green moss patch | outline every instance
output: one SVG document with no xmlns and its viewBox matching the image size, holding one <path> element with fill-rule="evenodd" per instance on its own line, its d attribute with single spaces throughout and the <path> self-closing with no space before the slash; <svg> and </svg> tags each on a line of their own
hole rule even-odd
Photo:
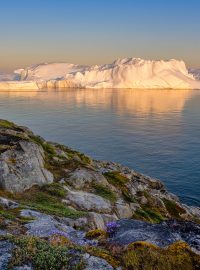
<svg viewBox="0 0 200 270">
<path fill-rule="evenodd" d="M 127 182 L 128 184 L 129 179 L 124 176 L 119 173 L 121 172 L 115 171 L 111 172 L 106 172 L 104 175 L 110 184 L 115 185 L 113 186 L 119 187 L 124 186 Z"/>
<path fill-rule="evenodd" d="M 97 183 L 93 183 L 92 188 L 94 189 L 94 193 L 106 199 L 112 201 L 110 202 L 115 202 L 117 199 L 116 195 L 110 190 L 109 189 L 109 188 L 103 185 Z"/>
<path fill-rule="evenodd" d="M 158 223 L 164 220 L 165 218 L 162 216 L 163 215 L 155 210 L 147 208 L 142 208 L 144 209 L 140 209 L 135 212 L 133 218 L 146 221 L 153 223 Z"/>
<path fill-rule="evenodd" d="M 44 185 L 41 188 L 41 190 L 53 196 L 61 198 L 64 198 L 66 194 L 66 191 L 62 185 L 58 183 L 54 182 L 53 183 Z"/>
<path fill-rule="evenodd" d="M 85 215 L 85 212 L 84 212 L 73 210 L 68 207 L 63 203 L 62 204 L 61 199 L 56 196 L 53 196 L 44 191 L 38 190 L 32 191 L 34 190 L 30 190 L 22 195 L 20 201 L 22 205 L 30 207 L 32 209 L 40 211 L 49 214 L 66 217 L 73 218 L 77 218 L 81 217 Z"/>
<path fill-rule="evenodd" d="M 184 214 L 186 213 L 186 211 L 173 201 L 167 199 L 163 199 L 163 201 L 167 210 L 172 217 L 176 218 L 180 218 L 181 216 L 179 215 Z"/>
<path fill-rule="evenodd" d="M 39 136 L 33 135 L 28 136 L 30 137 L 30 140 L 36 143 L 41 146 L 42 146 L 42 147 L 47 154 L 52 155 L 56 155 L 55 148 L 52 144 L 49 143 L 44 140 Z"/>
<path fill-rule="evenodd" d="M 7 129 L 14 128 L 17 126 L 15 124 L 11 122 L 6 120 L 1 120 L 0 118 L 0 127 L 5 128 L 9 128 Z"/>
<path fill-rule="evenodd" d="M 118 171 L 114 171 L 112 172 L 108 172 L 104 174 L 104 175 L 109 183 L 114 186 L 120 190 L 125 200 L 126 201 L 130 203 L 131 202 L 136 202 L 135 198 L 134 197 L 126 186 L 126 185 L 129 181 L 129 179 L 122 175 Z"/>
</svg>

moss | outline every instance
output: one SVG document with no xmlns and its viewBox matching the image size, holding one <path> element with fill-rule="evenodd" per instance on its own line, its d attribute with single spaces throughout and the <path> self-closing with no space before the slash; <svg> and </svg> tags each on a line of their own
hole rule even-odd
<svg viewBox="0 0 200 270">
<path fill-rule="evenodd" d="M 44 142 L 44 140 L 39 136 L 33 135 L 33 134 L 29 136 L 31 140 L 39 145 L 41 145 L 42 146 Z"/>
<path fill-rule="evenodd" d="M 24 237 L 20 237 L 12 240 L 16 246 L 13 252 L 12 257 L 9 265 L 9 269 L 13 269 L 13 267 L 25 264 L 26 263 L 31 263 L 36 270 L 56 270 L 67 269 L 71 270 L 84 269 L 84 265 L 80 255 L 78 259 L 77 254 L 69 252 L 71 250 L 64 246 L 51 245 L 50 243 L 44 240 L 34 237 L 26 236 Z M 76 260 L 76 264 L 73 264 L 73 260 L 77 259 Z"/>
<path fill-rule="evenodd" d="M 47 142 L 44 142 L 42 146 L 45 152 L 53 156 L 57 155 L 56 154 L 55 149 L 53 145 Z"/>
<path fill-rule="evenodd" d="M 63 236 L 59 235 L 54 235 L 50 237 L 49 241 L 51 245 L 56 246 L 62 246 L 69 247 L 73 247 L 74 245 L 69 239 Z"/>
<path fill-rule="evenodd" d="M 124 176 L 119 173 L 121 172 L 115 171 L 111 172 L 106 172 L 104 175 L 110 184 L 111 184 L 117 187 L 121 187 L 125 185 L 129 181 L 128 178 L 127 178 Z"/>
<path fill-rule="evenodd" d="M 126 186 L 126 185 L 129 181 L 129 179 L 122 175 L 121 174 L 121 173 L 117 171 L 112 171 L 114 172 L 108 172 L 104 174 L 104 175 L 109 183 L 119 189 L 120 189 L 121 193 L 125 200 L 126 201 L 130 203 L 132 202 L 136 202 L 136 201 L 134 197 Z"/>
<path fill-rule="evenodd" d="M 15 124 L 9 121 L 5 120 L 0 120 L 0 127 L 3 128 L 8 128 L 9 129 L 14 128 L 17 126 Z"/>
<path fill-rule="evenodd" d="M 119 260 L 110 254 L 110 252 L 104 249 L 100 248 L 92 247 L 88 247 L 86 250 L 90 255 L 102 258 L 106 260 L 112 267 L 116 268 L 120 266 L 120 264 Z"/>
<path fill-rule="evenodd" d="M 59 181 L 61 179 L 65 176 L 66 176 L 66 173 L 65 168 L 69 167 L 68 166 L 68 161 L 64 161 L 60 162 L 53 160 L 50 156 L 46 156 L 45 161 L 45 168 L 51 172 L 53 174 L 55 181 Z"/>
<path fill-rule="evenodd" d="M 142 208 L 144 209 L 140 209 L 136 210 L 135 214 L 134 214 L 133 218 L 146 221 L 154 223 L 158 223 L 164 220 L 164 218 L 161 213 L 160 213 L 155 210 L 147 208 Z"/>
<path fill-rule="evenodd" d="M 44 185 L 41 188 L 41 190 L 48 193 L 49 194 L 57 197 L 64 198 L 66 194 L 66 191 L 61 184 L 54 182 L 53 183 Z"/>
<path fill-rule="evenodd" d="M 99 229 L 95 229 L 95 230 L 88 231 L 86 234 L 86 238 L 91 239 L 97 239 L 95 238 L 100 239 L 105 238 L 107 237 L 107 233 L 103 230 Z"/>
<path fill-rule="evenodd" d="M 136 201 L 134 197 L 126 186 L 122 186 L 121 189 L 122 195 L 125 201 L 129 203 L 135 203 Z"/>
<path fill-rule="evenodd" d="M 178 242 L 174 242 L 174 243 L 167 247 L 167 251 L 174 253 L 174 254 L 177 253 L 184 251 L 189 251 L 190 249 L 189 245 L 185 242 L 181 241 L 176 241 Z"/>
<path fill-rule="evenodd" d="M 182 208 L 178 205 L 178 204 L 171 200 L 165 199 L 163 199 L 163 201 L 167 210 L 172 217 L 176 218 L 180 218 L 181 216 L 179 215 L 184 214 L 187 212 Z"/>
<path fill-rule="evenodd" d="M 155 245 L 148 242 L 142 241 L 136 241 L 138 242 L 134 242 L 129 244 L 128 243 L 127 250 L 134 250 L 138 248 L 145 248 L 143 247 L 154 249 L 159 249 L 158 246 Z"/>
<path fill-rule="evenodd" d="M 0 148 L 0 153 L 2 153 L 12 148 L 11 147 L 10 145 L 2 145 L 1 143 Z"/>
<path fill-rule="evenodd" d="M 110 202 L 115 202 L 117 199 L 116 195 L 110 190 L 109 189 L 109 188 L 101 184 L 95 183 L 93 183 L 92 186 L 93 190 L 94 188 L 94 193 L 106 199 L 112 201 Z"/>
<path fill-rule="evenodd" d="M 87 165 L 91 163 L 91 159 L 89 157 L 82 153 L 78 152 L 76 152 L 77 156 L 80 158 L 81 162 L 85 165 Z"/>
<path fill-rule="evenodd" d="M 39 136 L 33 135 L 28 136 L 30 137 L 31 141 L 35 142 L 36 143 L 41 146 L 42 146 L 42 147 L 47 154 L 55 156 L 56 155 L 55 148 L 53 145 L 47 142 Z"/>
<path fill-rule="evenodd" d="M 175 243 L 165 249 L 160 248 L 148 243 L 142 242 L 135 242 L 137 243 L 130 244 L 125 252 L 122 257 L 122 264 L 124 265 L 124 269 L 133 270 L 186 270 L 184 269 L 191 270 L 195 270 L 200 269 L 200 256 L 194 253 L 188 248 L 187 244 L 181 242 Z"/>
<path fill-rule="evenodd" d="M 85 215 L 85 212 L 73 210 L 63 204 L 60 200 L 60 199 L 55 196 L 53 196 L 41 191 L 38 191 L 33 193 L 29 191 L 21 197 L 21 203 L 22 205 L 30 207 L 32 209 L 38 210 L 45 213 L 60 216 L 73 218 L 77 218 L 81 217 Z"/>
<path fill-rule="evenodd" d="M 10 220 L 14 220 L 16 217 L 12 214 L 4 210 L 0 210 L 0 216 L 4 217 L 5 218 Z"/>
<path fill-rule="evenodd" d="M 57 144 L 59 145 L 56 146 L 66 153 L 69 158 L 69 159 L 73 159 L 76 155 L 79 158 L 83 165 L 87 165 L 91 164 L 92 160 L 88 156 L 84 154 L 74 150 L 64 145 Z"/>
<path fill-rule="evenodd" d="M 19 208 L 9 209 L 5 209 L 2 207 L 0 207 L 0 216 L 1 216 L 7 219 L 12 220 L 13 220 L 17 217 L 19 217 L 19 214 L 21 209 Z"/>
<path fill-rule="evenodd" d="M 3 216 L 2 217 L 0 213 L 0 229 L 4 230 L 4 228 L 5 230 L 7 226 L 5 218 Z"/>
</svg>

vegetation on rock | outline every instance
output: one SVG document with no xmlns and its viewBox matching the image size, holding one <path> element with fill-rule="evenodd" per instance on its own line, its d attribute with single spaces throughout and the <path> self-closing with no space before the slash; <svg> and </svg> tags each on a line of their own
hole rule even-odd
<svg viewBox="0 0 200 270">
<path fill-rule="evenodd" d="M 24 237 L 18 237 L 12 240 L 16 246 L 13 251 L 12 258 L 9 265 L 9 269 L 11 269 L 15 266 L 20 266 L 27 262 L 31 263 L 36 270 L 49 270 L 49 269 L 53 270 L 60 269 L 79 270 L 84 269 L 84 264 L 82 260 L 81 261 L 81 256 L 77 257 L 75 248 L 72 253 L 69 248 L 62 245 L 60 246 L 50 244 L 49 242 L 43 239 L 38 238 L 29 236 Z"/>
<path fill-rule="evenodd" d="M 96 230 L 91 230 L 86 233 L 86 238 L 91 239 L 102 239 L 107 237 L 107 235 L 106 231 L 99 229 L 94 229 Z"/>
<path fill-rule="evenodd" d="M 127 249 L 122 257 L 122 259 L 125 269 L 132 270 L 151 270 L 149 269 L 158 270 L 195 270 L 200 269 L 200 257 L 196 254 L 191 251 L 186 243 L 180 242 L 175 243 L 166 248 L 159 248 L 155 246 L 148 243 L 142 242 L 136 242 L 130 245 L 129 245 Z"/>
<path fill-rule="evenodd" d="M 115 194 L 115 193 L 110 190 L 109 187 L 107 187 L 101 184 L 97 183 L 93 183 L 92 186 L 93 190 L 94 188 L 94 193 L 106 199 L 112 201 L 110 202 L 114 202 L 118 199 L 117 198 Z"/>
</svg>

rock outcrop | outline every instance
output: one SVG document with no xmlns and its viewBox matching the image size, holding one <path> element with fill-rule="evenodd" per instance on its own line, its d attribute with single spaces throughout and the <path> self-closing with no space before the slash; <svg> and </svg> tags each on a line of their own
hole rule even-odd
<svg viewBox="0 0 200 270">
<path fill-rule="evenodd" d="M 0 187 L 9 191 L 14 192 L 21 192 L 32 187 L 34 184 L 41 185 L 53 182 L 53 175 L 49 171 L 45 169 L 44 158 L 44 151 L 42 147 L 35 143 L 29 140 L 27 136 L 26 131 L 22 129 L 13 127 L 13 129 L 2 127 L 0 122 Z"/>
<path fill-rule="evenodd" d="M 190 265 L 190 269 L 198 270 L 200 266 L 199 254 L 200 250 L 200 208 L 182 204 L 176 196 L 167 191 L 162 182 L 134 171 L 129 168 L 113 162 L 100 161 L 94 160 L 83 154 L 69 148 L 69 147 L 46 141 L 40 137 L 35 135 L 28 129 L 0 119 L 0 269 L 45 269 L 69 269 L 74 270 L 75 264 L 80 270 L 117 269 L 121 266 L 125 269 L 132 269 L 125 262 L 137 265 L 137 261 L 127 261 L 125 256 L 131 252 L 130 247 L 135 248 L 140 246 L 136 256 L 140 256 L 141 246 L 149 252 L 156 252 L 162 256 L 166 253 L 171 256 L 171 251 L 183 253 L 183 265 L 178 269 L 184 269 L 186 261 Z M 174 261 L 170 261 L 168 265 L 174 265 Z M 70 268 L 63 268 L 67 263 Z M 177 259 L 170 256 L 168 260 Z M 158 261 L 152 262 L 157 265 Z M 155 255 L 151 260 L 155 260 Z M 136 243 L 136 247 L 132 244 Z"/>
</svg>

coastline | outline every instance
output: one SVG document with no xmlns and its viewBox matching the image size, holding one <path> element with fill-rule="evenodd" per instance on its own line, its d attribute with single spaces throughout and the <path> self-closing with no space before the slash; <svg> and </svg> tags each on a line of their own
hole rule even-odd
<svg viewBox="0 0 200 270">
<path fill-rule="evenodd" d="M 168 192 L 161 181 L 141 174 L 129 168 L 113 162 L 95 160 L 66 146 L 46 141 L 26 128 L 5 120 L 0 120 L 0 226 L 0 251 L 5 253 L 4 266 L 19 266 L 23 269 L 45 269 L 47 264 L 56 269 L 61 269 L 66 262 L 57 251 L 61 249 L 64 257 L 78 260 L 79 270 L 104 269 L 108 270 L 131 269 L 144 264 L 144 270 L 157 265 L 165 267 L 162 261 L 167 259 L 170 266 L 179 266 L 181 270 L 188 264 L 196 270 L 200 264 L 200 208 L 182 204 L 174 194 Z M 46 258 L 53 257 L 52 261 L 38 260 L 39 253 Z M 136 261 L 131 259 L 127 263 L 127 258 L 134 255 L 138 257 Z M 146 264 L 143 263 L 145 253 L 147 257 Z M 181 265 L 179 261 L 180 256 L 184 256 Z M 73 262 L 69 261 L 69 266 L 73 268 Z"/>
</svg>

